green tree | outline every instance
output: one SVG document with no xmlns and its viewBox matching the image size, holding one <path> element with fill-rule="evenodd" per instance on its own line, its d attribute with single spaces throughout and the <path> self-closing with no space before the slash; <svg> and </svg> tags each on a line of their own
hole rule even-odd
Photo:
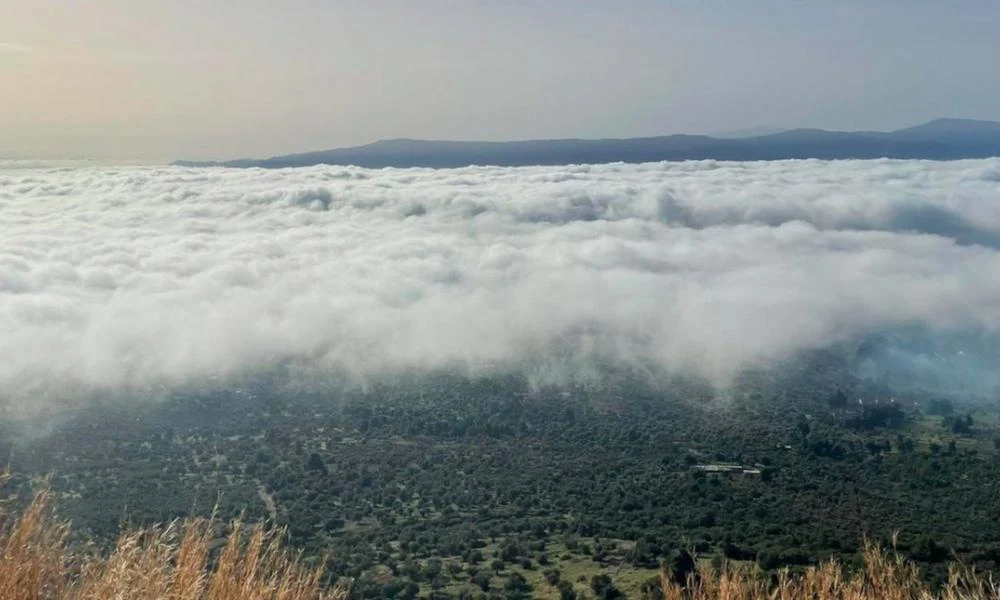
<svg viewBox="0 0 1000 600">
<path fill-rule="evenodd" d="M 622 592 L 617 589 L 609 575 L 602 573 L 592 577 L 590 583 L 591 588 L 598 599 L 608 600 L 612 600 L 623 597 Z"/>
<path fill-rule="evenodd" d="M 561 580 L 558 585 L 558 588 L 560 596 L 560 600 L 577 600 L 578 596 L 571 582 L 565 580 Z"/>
<path fill-rule="evenodd" d="M 530 598 L 532 589 L 524 576 L 517 572 L 512 572 L 506 579 L 503 587 L 506 598 L 513 599 Z"/>
<path fill-rule="evenodd" d="M 309 455 L 306 465 L 306 469 L 319 472 L 326 475 L 328 472 L 327 468 L 322 459 L 317 453 L 314 452 Z"/>
<path fill-rule="evenodd" d="M 484 570 L 478 570 L 472 578 L 472 582 L 485 592 L 490 589 L 491 581 L 491 576 L 489 572 Z"/>
<path fill-rule="evenodd" d="M 667 568 L 671 580 L 678 585 L 683 586 L 687 585 L 689 577 L 695 573 L 696 565 L 693 557 L 686 549 L 681 549 L 672 553 L 668 561 Z"/>
</svg>

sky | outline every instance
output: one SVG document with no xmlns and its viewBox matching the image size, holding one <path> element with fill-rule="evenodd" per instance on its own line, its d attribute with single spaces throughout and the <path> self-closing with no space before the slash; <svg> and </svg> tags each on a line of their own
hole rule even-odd
<svg viewBox="0 0 1000 600">
<path fill-rule="evenodd" d="M 228 384 L 290 365 L 307 379 L 341 372 L 363 380 L 401 371 L 450 368 L 479 373 L 493 369 L 522 370 L 540 384 L 587 380 L 603 364 L 623 364 L 639 370 L 693 373 L 724 387 L 744 367 L 766 367 L 806 350 L 853 345 L 870 334 L 919 327 L 941 336 L 988 333 L 996 346 L 1000 323 L 1000 204 L 1000 158 L 964 161 L 868 161 L 678 162 L 511 168 L 385 169 L 327 166 L 280 170 L 89 165 L 0 162 L 0 405 L 27 409 L 76 401 L 90 393 Z M 948 392 L 975 390 L 994 395 L 1000 382 L 995 351 L 974 353 L 964 358 L 922 356 L 918 373 L 948 382 Z"/>
<path fill-rule="evenodd" d="M 979 1 L 875 1 L 811 2 L 720 0 L 601 2 L 589 0 L 551 0 L 546 2 L 286 0 L 36 0 L 0 2 L 0 157 L 40 158 L 75 157 L 152 160 L 257 157 L 365 143 L 388 137 L 492 140 L 563 137 L 622 137 L 685 132 L 714 133 L 765 125 L 843 129 L 894 129 L 945 116 L 1000 120 L 1000 78 L 994 74 L 1000 47 L 1000 3 Z"/>
</svg>

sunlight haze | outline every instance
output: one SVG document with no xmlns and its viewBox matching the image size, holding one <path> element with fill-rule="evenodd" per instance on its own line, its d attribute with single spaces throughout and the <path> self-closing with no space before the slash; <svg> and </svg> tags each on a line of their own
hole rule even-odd
<svg viewBox="0 0 1000 600">
<path fill-rule="evenodd" d="M 0 4 L 0 157 L 81 157 L 160 160 L 261 156 L 366 143 L 388 137 L 495 140 L 560 137 L 621 137 L 686 132 L 710 134 L 763 126 L 845 129 L 892 129 L 943 116 L 1000 120 L 1000 78 L 990 74 L 1000 50 L 1000 11 L 994 3 L 970 2 L 875 2 L 814 3 L 754 2 L 559 2 L 514 4 L 486 2 L 278 2 L 218 0 L 212 2 L 95 0 L 90 2 L 41 0 Z"/>
</svg>

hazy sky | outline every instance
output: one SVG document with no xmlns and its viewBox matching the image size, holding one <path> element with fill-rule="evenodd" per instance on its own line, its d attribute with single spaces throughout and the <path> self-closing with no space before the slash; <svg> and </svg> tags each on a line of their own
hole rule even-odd
<svg viewBox="0 0 1000 600">
<path fill-rule="evenodd" d="M 1000 3 L 977 0 L 947 2 L 939 0 L 810 2 L 723 0 L 603 2 L 556 0 L 541 2 L 270 0 L 12 0 L 0 3 L 0 156 L 89 156 L 155 159 L 261 156 L 361 143 L 391 137 L 482 139 L 627 136 L 682 132 L 717 132 L 766 124 L 852 129 L 901 127 L 939 116 L 1000 119 L 1000 77 L 995 73 L 1000 50 Z"/>
</svg>

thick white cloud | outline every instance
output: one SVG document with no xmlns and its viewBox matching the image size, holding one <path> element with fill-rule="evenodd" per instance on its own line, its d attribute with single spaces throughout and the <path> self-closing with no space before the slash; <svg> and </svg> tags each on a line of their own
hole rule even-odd
<svg viewBox="0 0 1000 600">
<path fill-rule="evenodd" d="M 290 361 L 369 374 L 385 369 L 459 364 L 472 368 L 529 360 L 560 347 L 572 361 L 594 355 L 651 361 L 724 379 L 737 369 L 874 330 L 909 325 L 997 329 L 1000 320 L 1000 159 L 956 162 L 878 161 L 735 163 L 704 162 L 535 168 L 387 169 L 328 167 L 273 171 L 142 167 L 92 167 L 1 164 L 0 172 L 0 394 L 18 399 L 67 390 L 185 382 L 236 375 Z"/>
<path fill-rule="evenodd" d="M 13 43 L 0 41 L 0 54 L 6 53 L 21 54 L 34 51 L 34 48 L 29 46 Z"/>
</svg>

